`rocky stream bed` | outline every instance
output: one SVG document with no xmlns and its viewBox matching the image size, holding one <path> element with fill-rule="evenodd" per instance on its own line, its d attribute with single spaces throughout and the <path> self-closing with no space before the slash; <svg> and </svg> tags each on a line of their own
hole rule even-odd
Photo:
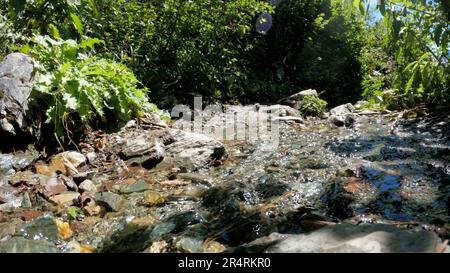
<svg viewBox="0 0 450 273">
<path fill-rule="evenodd" d="M 406 113 L 384 112 L 351 109 L 343 114 L 331 112 L 331 118 L 302 118 L 295 109 L 283 105 L 280 121 L 280 143 L 276 149 L 264 149 L 266 142 L 263 136 L 254 142 L 236 141 L 221 142 L 200 134 L 190 133 L 177 129 L 178 123 L 168 125 L 152 115 L 130 122 L 116 133 L 93 132 L 78 146 L 80 151 L 67 151 L 51 156 L 33 149 L 0 155 L 0 252 L 150 252 L 386 252 L 448 252 L 447 242 L 450 236 L 449 212 L 450 182 L 450 115 L 445 113 L 409 118 Z M 239 112 L 247 107 L 234 105 L 229 111 Z"/>
</svg>

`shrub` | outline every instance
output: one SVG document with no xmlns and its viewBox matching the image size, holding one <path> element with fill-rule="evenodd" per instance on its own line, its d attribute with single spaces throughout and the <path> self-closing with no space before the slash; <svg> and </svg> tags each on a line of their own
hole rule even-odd
<svg viewBox="0 0 450 273">
<path fill-rule="evenodd" d="M 218 100 L 229 101 L 244 95 L 244 84 L 247 80 L 247 68 L 242 56 L 246 54 L 254 48 L 261 37 L 254 29 L 254 21 L 259 14 L 273 11 L 266 1 L 256 0 L 207 0 L 185 1 L 174 0 L 158 1 L 132 1 L 100 0 L 95 2 L 97 10 L 102 12 L 95 13 L 90 7 L 84 6 L 85 10 L 80 15 L 86 23 L 86 30 L 89 35 L 106 40 L 106 50 L 101 52 L 110 55 L 117 60 L 125 60 L 141 81 L 152 90 L 151 98 L 161 105 L 170 106 L 179 103 L 191 103 L 193 95 L 201 95 L 209 102 Z"/>
<path fill-rule="evenodd" d="M 37 61 L 36 65 L 37 71 L 34 97 L 39 100 L 47 102 L 46 109 L 47 122 L 54 124 L 57 135 L 61 137 L 67 134 L 71 124 L 77 120 L 84 124 L 90 122 L 93 117 L 100 117 L 103 122 L 107 120 L 106 112 L 111 113 L 112 117 L 108 117 L 114 124 L 125 122 L 131 118 L 140 115 L 146 111 L 157 111 L 157 107 L 148 102 L 146 95 L 148 90 L 144 88 L 138 88 L 139 83 L 132 71 L 122 64 L 90 55 L 95 45 L 103 42 L 97 39 L 88 39 L 78 43 L 73 40 L 63 40 L 37 35 L 31 41 L 30 53 L 36 57 Z"/>
<path fill-rule="evenodd" d="M 319 116 L 324 113 L 328 104 L 327 102 L 317 97 L 313 96 L 305 96 L 302 101 L 302 105 L 300 109 L 303 115 L 308 116 Z"/>
</svg>

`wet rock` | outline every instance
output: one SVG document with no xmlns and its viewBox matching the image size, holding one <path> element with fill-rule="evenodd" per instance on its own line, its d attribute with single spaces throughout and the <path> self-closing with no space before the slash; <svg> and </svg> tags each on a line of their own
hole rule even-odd
<svg viewBox="0 0 450 273">
<path fill-rule="evenodd" d="M 144 201 L 145 205 L 152 206 L 157 206 L 162 204 L 166 202 L 167 198 L 167 197 L 157 192 L 153 191 L 146 191 L 144 194 Z"/>
<path fill-rule="evenodd" d="M 385 146 L 380 149 L 380 153 L 379 158 L 382 160 L 388 160 L 405 159 L 409 157 L 414 157 L 412 156 L 416 155 L 416 150 L 411 148 L 387 146 Z"/>
<path fill-rule="evenodd" d="M 47 195 L 52 196 L 54 195 L 63 193 L 68 191 L 68 190 L 63 180 L 58 177 L 56 175 L 52 177 L 48 179 L 47 179 L 44 187 L 47 193 Z"/>
<path fill-rule="evenodd" d="M 85 212 L 86 210 L 87 215 L 91 216 L 95 216 L 102 215 L 106 212 L 104 207 L 100 206 L 95 206 L 97 205 L 92 206 L 91 205 L 84 207 Z"/>
<path fill-rule="evenodd" d="M 185 212 L 179 213 L 171 215 L 165 219 L 161 222 L 155 225 L 151 230 L 150 237 L 149 237 L 151 241 L 160 240 L 165 234 L 172 233 L 176 234 L 183 231 L 188 227 L 200 223 L 204 223 L 205 221 L 200 213 L 196 211 L 187 211 Z"/>
<path fill-rule="evenodd" d="M 119 211 L 122 206 L 123 200 L 123 199 L 120 195 L 110 192 L 103 192 L 101 193 L 97 193 L 95 194 L 95 198 L 96 202 L 100 204 L 113 211 Z"/>
<path fill-rule="evenodd" d="M 54 171 L 58 171 L 66 175 L 74 175 L 78 173 L 79 172 L 75 169 L 86 162 L 86 157 L 82 154 L 78 152 L 74 151 L 68 151 L 66 152 L 60 153 L 54 156 L 51 161 L 50 164 L 50 169 Z"/>
<path fill-rule="evenodd" d="M 101 248 L 99 252 L 110 253 L 134 253 L 143 251 L 151 241 L 149 238 L 150 237 L 151 229 L 144 228 L 138 225 L 131 224 L 127 224 L 122 228 L 113 233 L 110 237 L 106 239 Z"/>
<path fill-rule="evenodd" d="M 83 182 L 84 181 L 89 179 L 89 180 L 93 178 L 96 173 L 95 171 L 87 171 L 85 172 L 81 172 L 73 176 L 73 179 L 75 183 L 79 184 Z"/>
<path fill-rule="evenodd" d="M 54 218 L 50 216 L 43 216 L 38 218 L 37 218 L 31 222 L 23 225 L 19 233 L 23 237 L 28 239 L 39 240 L 45 240 L 49 241 L 53 243 L 58 243 L 59 239 L 59 234 L 57 225 Z"/>
<path fill-rule="evenodd" d="M 96 186 L 91 180 L 87 179 L 86 179 L 79 185 L 79 189 L 84 192 L 96 193 L 97 192 L 97 188 Z"/>
<path fill-rule="evenodd" d="M 12 174 L 16 171 L 20 171 L 28 167 L 29 166 L 37 159 L 38 155 L 30 152 L 27 152 L 23 153 L 18 153 L 14 155 L 12 154 L 1 154 L 0 152 L 0 175 L 3 175 Z"/>
<path fill-rule="evenodd" d="M 342 126 L 350 127 L 354 124 L 355 120 L 352 113 L 355 111 L 355 107 L 352 104 L 348 103 L 347 104 L 341 105 L 334 108 L 330 110 L 330 121 L 337 126 L 341 127 Z"/>
<path fill-rule="evenodd" d="M 68 192 L 53 196 L 48 199 L 53 203 L 60 206 L 67 207 L 76 204 L 80 195 L 78 192 Z"/>
<path fill-rule="evenodd" d="M 343 127 L 343 126 L 347 127 L 351 127 L 354 123 L 355 121 L 354 117 L 350 115 L 345 115 L 347 116 L 330 116 L 329 118 L 331 122 L 335 125 L 339 127 Z"/>
<path fill-rule="evenodd" d="M 202 239 L 193 237 L 181 237 L 176 241 L 175 246 L 177 249 L 183 252 L 188 253 L 199 253 L 203 251 L 202 245 L 203 241 Z"/>
<path fill-rule="evenodd" d="M 0 154 L 0 175 L 14 174 L 15 172 L 14 168 L 13 167 L 13 160 L 14 156 L 10 154 Z"/>
<path fill-rule="evenodd" d="M 79 189 L 77 185 L 74 181 L 72 177 L 62 177 L 63 180 L 65 185 L 66 185 L 69 190 L 74 191 L 79 191 Z"/>
<path fill-rule="evenodd" d="M 160 115 L 159 115 L 155 113 L 145 113 L 143 116 L 138 118 L 137 123 L 139 123 L 140 126 L 147 128 L 167 128 L 169 127 L 167 123 L 163 120 L 161 119 Z"/>
<path fill-rule="evenodd" d="M 263 251 L 267 253 L 298 253 L 325 252 L 340 253 L 344 252 L 383 253 L 414 252 L 435 252 L 437 247 L 443 243 L 435 233 L 422 230 L 416 231 L 403 230 L 392 226 L 379 224 L 373 225 L 362 225 L 356 226 L 348 224 L 338 224 L 340 225 L 329 226 L 309 234 L 293 235 L 286 235 L 274 233 L 267 237 L 260 238 L 242 248 L 235 249 L 235 251 L 244 251 L 252 252 L 256 250 Z"/>
<path fill-rule="evenodd" d="M 297 110 L 301 108 L 303 98 L 307 96 L 311 96 L 318 97 L 318 94 L 316 90 L 312 89 L 308 89 L 294 94 L 288 97 L 284 98 L 277 102 L 281 103 L 286 104 L 292 107 Z"/>
<path fill-rule="evenodd" d="M 20 237 L 14 237 L 4 242 L 0 242 L 0 253 L 59 253 L 60 251 L 55 245 L 45 240 L 31 240 Z"/>
<path fill-rule="evenodd" d="M 128 194 L 137 192 L 141 192 L 145 191 L 149 189 L 149 187 L 148 183 L 144 180 L 140 180 L 130 185 L 128 185 L 120 189 L 120 193 L 124 194 Z"/>
<path fill-rule="evenodd" d="M 353 113 L 355 109 L 353 105 L 351 103 L 347 103 L 336 107 L 330 110 L 330 114 L 333 116 L 340 116 L 347 115 Z"/>
<path fill-rule="evenodd" d="M 140 135 L 135 138 L 131 139 L 127 139 L 124 144 L 124 147 L 122 151 L 123 158 L 132 158 L 138 156 L 147 155 L 151 155 L 151 157 L 158 158 L 164 157 L 164 148 L 160 142 L 158 138 L 153 139 L 149 139 L 149 137 L 144 135 Z"/>
<path fill-rule="evenodd" d="M 1 147 L 8 149 L 14 148 L 16 145 L 25 146 L 33 140 L 35 135 L 30 121 L 37 118 L 34 116 L 32 120 L 29 108 L 29 98 L 32 90 L 33 80 L 33 73 L 34 69 L 33 60 L 27 55 L 20 53 L 13 53 L 6 56 L 0 63 L 0 139 L 2 139 Z"/>
<path fill-rule="evenodd" d="M 278 105 L 274 105 L 262 107 L 259 108 L 258 111 L 274 113 L 274 114 L 279 116 L 282 117 L 290 116 L 293 117 L 300 117 L 302 116 L 300 111 L 289 106 L 285 105 L 281 105 L 277 104 Z"/>
<path fill-rule="evenodd" d="M 302 118 L 293 116 L 285 116 L 281 117 L 278 117 L 275 119 L 281 122 L 292 123 L 304 123 L 304 120 Z"/>
<path fill-rule="evenodd" d="M 215 241 L 208 240 L 203 243 L 203 252 L 208 253 L 221 253 L 225 251 L 226 251 L 227 248 L 222 244 L 216 241 Z"/>
<path fill-rule="evenodd" d="M 168 130 L 164 129 L 146 130 L 141 127 L 125 130 L 124 130 L 110 136 L 110 141 L 106 142 L 107 149 L 118 155 L 129 164 L 140 164 L 144 167 L 150 169 L 154 167 L 159 163 L 160 163 L 165 155 L 165 147 L 164 145 L 170 136 Z"/>
<path fill-rule="evenodd" d="M 97 158 L 97 154 L 94 152 L 90 152 L 86 154 L 86 157 L 89 163 L 91 163 L 95 162 L 95 161 Z"/>
<path fill-rule="evenodd" d="M 318 94 L 316 90 L 312 89 L 307 89 L 309 90 L 304 90 L 294 94 L 288 97 L 281 100 L 281 101 L 292 100 L 300 100 L 306 96 L 311 96 L 318 97 Z"/>
<path fill-rule="evenodd" d="M 345 219 L 349 217 L 353 216 L 353 211 L 350 205 L 354 202 L 355 198 L 353 195 L 347 192 L 341 183 L 337 182 L 333 182 L 325 189 L 325 193 L 321 198 L 323 203 L 326 204 L 326 209 L 329 214 L 340 219 Z"/>
<path fill-rule="evenodd" d="M 212 185 L 212 181 L 211 177 L 206 175 L 195 173 L 179 173 L 175 176 L 179 179 L 190 181 L 195 184 L 200 184 L 208 186 L 210 186 Z"/>
<path fill-rule="evenodd" d="M 14 188 L 5 186 L 6 187 L 0 187 L 0 200 L 2 200 L 0 203 L 0 211 L 6 212 L 10 212 L 13 211 L 18 208 L 31 208 L 32 206 L 30 198 L 28 193 L 26 192 L 18 196 L 17 196 L 13 193 L 15 192 Z"/>
<path fill-rule="evenodd" d="M 225 154 L 225 148 L 220 142 L 205 135 L 177 130 L 172 130 L 171 132 L 174 142 L 166 146 L 166 155 L 161 163 L 156 167 L 161 168 L 166 168 L 171 166 L 175 166 L 186 171 L 193 171 L 206 166 L 214 160 L 221 159 Z"/>
<path fill-rule="evenodd" d="M 64 251 L 66 253 L 96 253 L 97 251 L 95 248 L 89 245 L 83 244 L 81 244 L 74 240 L 72 240 L 65 246 Z"/>
<path fill-rule="evenodd" d="M 31 209 L 27 209 L 20 213 L 20 217 L 22 220 L 27 222 L 44 215 L 44 212 Z"/>
</svg>

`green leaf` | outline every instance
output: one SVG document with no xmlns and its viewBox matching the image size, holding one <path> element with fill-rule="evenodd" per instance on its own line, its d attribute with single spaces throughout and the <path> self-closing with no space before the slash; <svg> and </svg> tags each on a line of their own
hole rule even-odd
<svg viewBox="0 0 450 273">
<path fill-rule="evenodd" d="M 359 8 L 362 16 L 365 16 L 366 14 L 365 4 L 363 0 L 359 0 Z"/>
<path fill-rule="evenodd" d="M 81 43 L 81 47 L 84 48 L 89 48 L 94 49 L 94 46 L 97 44 L 105 44 L 105 42 L 104 41 L 97 38 L 88 38 L 87 40 L 83 40 Z"/>
<path fill-rule="evenodd" d="M 81 208 L 76 207 L 72 206 L 70 208 L 69 206 L 67 210 L 67 214 L 69 218 L 69 219 L 74 220 L 76 219 L 78 215 L 82 214 L 82 212 Z"/>
<path fill-rule="evenodd" d="M 72 19 L 74 25 L 77 31 L 80 35 L 82 35 L 84 34 L 83 25 L 79 17 L 79 16 L 74 13 L 70 13 L 70 15 Z"/>
<path fill-rule="evenodd" d="M 386 12 L 385 0 L 381 0 L 379 4 L 378 3 L 378 7 L 380 11 L 383 16 L 387 13 Z"/>
<path fill-rule="evenodd" d="M 51 24 L 49 24 L 48 27 L 49 32 L 51 36 L 55 39 L 59 40 L 61 38 L 60 35 L 59 31 L 55 25 Z"/>
<path fill-rule="evenodd" d="M 407 94 L 412 86 L 416 77 L 419 65 L 418 61 L 413 68 L 413 73 L 409 80 L 408 80 L 407 84 L 405 88 L 405 94 Z"/>
<path fill-rule="evenodd" d="M 23 53 L 27 54 L 28 53 L 31 51 L 31 48 L 29 44 L 26 44 L 20 48 L 20 52 Z"/>
</svg>

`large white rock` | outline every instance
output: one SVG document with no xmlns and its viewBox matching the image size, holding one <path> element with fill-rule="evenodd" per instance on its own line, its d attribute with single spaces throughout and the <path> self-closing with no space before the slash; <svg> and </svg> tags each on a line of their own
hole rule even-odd
<svg viewBox="0 0 450 273">
<path fill-rule="evenodd" d="M 0 63 L 0 136 L 4 145 L 8 143 L 13 143 L 23 141 L 22 137 L 31 137 L 34 133 L 31 127 L 31 118 L 37 118 L 32 116 L 28 113 L 29 107 L 29 98 L 32 90 L 34 65 L 31 57 L 21 53 L 13 53 L 6 56 Z"/>
<path fill-rule="evenodd" d="M 368 225 L 337 224 L 337 225 L 325 227 L 309 234 L 290 235 L 284 234 L 274 233 L 269 236 L 260 238 L 249 244 L 243 246 L 248 252 L 259 251 L 263 251 L 267 253 L 344 253 L 348 252 L 359 253 L 388 253 L 411 252 L 436 252 L 442 247 L 442 240 L 434 233 L 423 230 L 414 231 L 397 228 L 393 226 L 380 224 Z"/>
<path fill-rule="evenodd" d="M 170 130 L 174 141 L 165 147 L 166 154 L 162 162 L 157 167 L 164 167 L 173 166 L 188 171 L 198 169 L 204 167 L 213 160 L 222 158 L 225 153 L 225 149 L 222 143 L 203 134 L 193 133 L 180 130 Z"/>
</svg>

